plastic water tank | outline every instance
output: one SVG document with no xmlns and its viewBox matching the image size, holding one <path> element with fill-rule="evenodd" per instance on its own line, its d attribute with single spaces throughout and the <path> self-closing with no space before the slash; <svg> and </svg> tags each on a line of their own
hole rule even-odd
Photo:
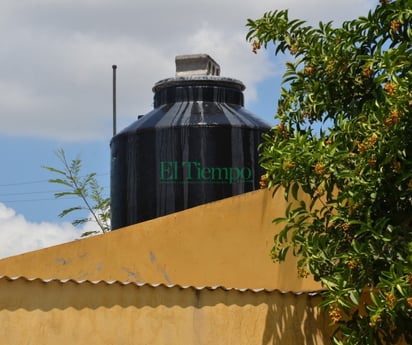
<svg viewBox="0 0 412 345">
<path fill-rule="evenodd" d="M 176 77 L 157 82 L 153 87 L 154 97 L 154 109 L 113 137 L 111 141 L 111 194 L 112 230 L 179 211 L 213 201 L 258 189 L 261 172 L 258 162 L 257 148 L 261 140 L 262 133 L 269 130 L 270 126 L 244 108 L 243 83 L 235 79 L 220 77 L 220 66 L 209 56 L 205 54 L 176 56 Z"/>
</svg>

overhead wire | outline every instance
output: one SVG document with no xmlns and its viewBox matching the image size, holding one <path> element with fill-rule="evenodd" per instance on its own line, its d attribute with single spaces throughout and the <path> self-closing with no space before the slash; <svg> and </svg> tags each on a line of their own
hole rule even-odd
<svg viewBox="0 0 412 345">
<path fill-rule="evenodd" d="M 54 201 L 57 199 L 55 198 L 40 198 L 36 199 L 28 199 L 10 200 L 0 200 L 1 203 L 8 203 L 6 204 L 14 203 L 19 202 L 17 203 L 24 202 L 30 202 L 47 201 Z M 74 197 L 69 197 L 71 198 L 65 198 L 65 200 L 78 199 Z"/>
<path fill-rule="evenodd" d="M 17 203 L 21 202 L 23 203 L 27 202 L 50 201 L 56 200 L 56 197 L 44 198 L 34 198 L 26 199 L 28 198 L 20 199 L 14 199 L 6 200 L 2 199 L 3 197 L 22 196 L 26 196 L 40 194 L 52 194 L 61 192 L 61 190 L 39 190 L 20 192 L 11 192 L 9 190 L 5 193 L 0 190 L 0 203 Z M 4 187 L 3 188 L 33 185 L 37 184 L 46 183 L 50 183 L 50 179 L 43 179 L 39 180 L 34 180 L 24 181 L 5 183 L 0 184 L 0 188 Z M 94 176 L 105 176 L 110 175 L 107 173 L 99 173 Z M 64 200 L 77 199 L 76 197 L 65 197 Z M 103 186 L 104 190 L 108 188 L 107 186 Z"/>
<path fill-rule="evenodd" d="M 53 179 L 42 179 L 43 180 L 38 180 L 24 181 L 8 183 L 4 184 L 0 184 L 0 187 L 5 187 L 22 185 L 35 184 L 41 183 L 45 183 L 45 182 L 49 183 L 51 182 L 49 181 Z M 108 173 L 98 173 L 100 174 L 95 174 L 95 176 L 106 176 L 110 174 Z M 84 177 L 88 175 L 82 175 L 84 176 L 80 176 L 80 177 Z"/>
<path fill-rule="evenodd" d="M 26 192 L 8 193 L 1 193 L 0 191 L 0 197 L 8 196 L 25 195 L 42 194 L 57 193 L 61 191 L 56 190 L 50 191 L 50 190 L 48 191 L 34 191 Z"/>
<path fill-rule="evenodd" d="M 36 184 L 42 183 L 49 182 L 48 178 L 47 180 L 36 180 L 28 181 L 16 182 L 12 183 L 0 184 L 0 187 L 4 187 L 17 186 L 21 185 Z"/>
</svg>

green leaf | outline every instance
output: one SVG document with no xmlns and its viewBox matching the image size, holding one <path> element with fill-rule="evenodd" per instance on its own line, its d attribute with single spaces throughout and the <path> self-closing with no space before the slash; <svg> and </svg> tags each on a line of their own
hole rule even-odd
<svg viewBox="0 0 412 345">
<path fill-rule="evenodd" d="M 48 166 L 43 166 L 41 167 L 52 172 L 60 174 L 66 176 L 66 173 L 64 171 Z"/>
<path fill-rule="evenodd" d="M 91 220 L 88 218 L 79 218 L 81 219 L 77 219 L 73 221 L 72 220 L 72 225 L 77 226 L 88 222 Z"/>
<path fill-rule="evenodd" d="M 278 257 L 279 261 L 285 261 L 287 253 L 288 253 L 289 249 L 289 247 L 286 247 L 282 248 L 279 252 Z"/>
<path fill-rule="evenodd" d="M 57 199 L 58 198 L 69 196 L 76 196 L 81 197 L 81 193 L 78 193 L 80 192 L 76 190 L 74 191 L 60 192 L 54 193 L 54 195 Z"/>
<path fill-rule="evenodd" d="M 292 195 L 295 200 L 298 200 L 298 195 L 299 185 L 298 183 L 294 183 L 292 187 Z"/>
<path fill-rule="evenodd" d="M 63 217 L 67 215 L 72 212 L 77 211 L 85 209 L 84 208 L 80 206 L 75 206 L 77 207 L 73 207 L 63 210 L 58 216 L 62 218 Z"/>
<path fill-rule="evenodd" d="M 65 180 L 61 179 L 50 179 L 49 182 L 52 183 L 59 184 L 67 186 L 71 188 L 73 187 L 72 183 L 69 182 Z"/>
<path fill-rule="evenodd" d="M 91 235 L 94 235 L 99 233 L 99 231 L 87 231 L 81 234 L 82 239 L 83 237 L 87 237 Z"/>
</svg>

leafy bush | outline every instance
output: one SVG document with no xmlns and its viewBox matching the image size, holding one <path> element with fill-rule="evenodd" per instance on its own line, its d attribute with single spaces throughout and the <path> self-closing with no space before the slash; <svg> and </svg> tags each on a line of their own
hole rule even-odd
<svg viewBox="0 0 412 345">
<path fill-rule="evenodd" d="M 261 185 L 276 190 L 280 186 L 284 186 L 286 200 L 298 199 L 299 192 L 311 195 L 312 202 L 308 205 L 301 201 L 298 207 L 290 205 L 284 217 L 274 221 L 285 225 L 276 237 L 272 253 L 274 261 L 283 261 L 289 250 L 299 257 L 298 270 L 302 276 L 310 274 L 325 287 L 323 306 L 327 308 L 332 323 L 337 329 L 333 338 L 334 344 L 392 344 L 402 340 L 412 344 L 412 93 L 412 0 L 382 1 L 364 17 L 342 23 L 342 27 L 335 27 L 330 23 L 319 23 L 319 27 L 308 26 L 302 20 L 289 20 L 286 10 L 265 13 L 262 18 L 248 21 L 248 40 L 252 43 L 255 54 L 261 47 L 274 46 L 276 54 L 287 54 L 293 60 L 287 63 L 276 116 L 279 124 L 267 134 L 261 147 L 261 164 L 267 172 L 262 178 Z"/>
</svg>

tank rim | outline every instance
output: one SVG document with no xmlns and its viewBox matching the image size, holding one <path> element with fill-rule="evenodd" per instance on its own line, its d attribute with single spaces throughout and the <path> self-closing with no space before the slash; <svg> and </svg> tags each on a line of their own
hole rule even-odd
<svg viewBox="0 0 412 345">
<path fill-rule="evenodd" d="M 209 76 L 211 75 L 200 76 L 189 76 L 175 77 L 163 79 L 159 81 L 153 86 L 152 91 L 155 93 L 161 90 L 169 87 L 180 86 L 206 86 L 229 87 L 235 88 L 240 91 L 244 91 L 246 87 L 241 81 L 233 78 L 222 77 L 218 76 Z"/>
</svg>

